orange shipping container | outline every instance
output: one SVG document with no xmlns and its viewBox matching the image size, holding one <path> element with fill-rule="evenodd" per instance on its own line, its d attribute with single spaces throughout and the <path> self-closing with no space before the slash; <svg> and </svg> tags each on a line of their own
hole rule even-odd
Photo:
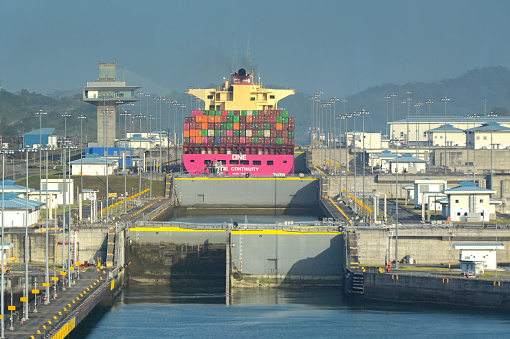
<svg viewBox="0 0 510 339">
<path fill-rule="evenodd" d="M 196 122 L 202 122 L 202 117 L 204 116 L 201 115 L 199 115 L 194 118 L 196 118 Z"/>
<path fill-rule="evenodd" d="M 282 130 L 283 126 L 283 124 L 281 123 L 276 123 L 276 130 Z"/>
<path fill-rule="evenodd" d="M 246 122 L 251 122 L 249 123 L 253 122 L 253 116 L 249 115 L 247 116 L 246 117 Z"/>
<path fill-rule="evenodd" d="M 237 123 L 233 123 L 233 129 L 235 130 L 239 130 L 239 125 L 241 124 Z"/>
<path fill-rule="evenodd" d="M 214 122 L 216 123 L 220 123 L 221 121 L 221 116 L 216 115 L 215 117 L 214 115 Z"/>
<path fill-rule="evenodd" d="M 210 123 L 214 123 L 215 121 L 215 116 L 208 116 L 208 122 Z"/>
<path fill-rule="evenodd" d="M 191 131 L 187 130 L 182 131 L 185 132 L 183 134 L 185 138 L 188 137 L 190 137 L 190 132 Z"/>
<path fill-rule="evenodd" d="M 208 123 L 206 122 L 202 122 L 202 129 L 208 129 Z"/>
</svg>

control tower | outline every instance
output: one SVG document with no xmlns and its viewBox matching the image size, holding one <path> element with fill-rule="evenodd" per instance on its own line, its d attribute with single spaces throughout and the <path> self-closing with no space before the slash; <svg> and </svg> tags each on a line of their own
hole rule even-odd
<svg viewBox="0 0 510 339">
<path fill-rule="evenodd" d="M 97 106 L 97 142 L 99 147 L 113 147 L 116 134 L 116 106 L 132 102 L 139 100 L 135 96 L 135 92 L 141 86 L 127 86 L 125 82 L 116 80 L 116 63 L 99 63 L 99 76 L 97 81 L 93 82 L 87 82 L 87 86 L 83 90 L 83 100 Z"/>
</svg>

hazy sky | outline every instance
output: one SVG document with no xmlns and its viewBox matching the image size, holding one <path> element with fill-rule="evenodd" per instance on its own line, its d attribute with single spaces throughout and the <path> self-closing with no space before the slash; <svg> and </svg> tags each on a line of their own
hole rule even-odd
<svg viewBox="0 0 510 339">
<path fill-rule="evenodd" d="M 153 94 L 164 95 L 173 90 L 183 93 L 189 86 L 202 87 L 218 83 L 232 71 L 235 41 L 238 66 L 242 66 L 247 52 L 248 36 L 252 66 L 265 84 L 289 87 L 309 95 L 321 89 L 328 96 L 344 97 L 371 86 L 387 83 L 401 84 L 417 81 L 431 81 L 456 77 L 474 68 L 495 65 L 510 67 L 510 1 L 431 0 L 415 1 L 380 0 L 332 1 L 311 0 L 201 1 L 194 0 L 178 1 L 124 1 L 90 0 L 84 1 L 2 0 L 0 4 L 0 70 L 2 87 L 12 92 L 24 89 L 45 94 L 61 90 L 78 89 L 97 79 L 99 62 L 117 62 L 129 85 L 141 85 Z"/>
</svg>

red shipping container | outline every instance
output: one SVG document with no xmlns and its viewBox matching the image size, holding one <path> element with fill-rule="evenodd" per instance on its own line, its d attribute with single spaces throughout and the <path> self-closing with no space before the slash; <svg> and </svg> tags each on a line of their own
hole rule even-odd
<svg viewBox="0 0 510 339">
<path fill-rule="evenodd" d="M 240 116 L 240 123 L 245 123 L 246 121 L 246 117 L 248 116 Z"/>
<path fill-rule="evenodd" d="M 202 142 L 203 144 L 206 143 L 204 144 L 208 143 L 208 137 L 202 137 Z"/>
<path fill-rule="evenodd" d="M 240 111 L 239 110 L 235 110 L 234 113 L 235 116 L 240 116 Z"/>
<path fill-rule="evenodd" d="M 246 123 L 239 123 L 239 130 L 243 131 L 241 130 L 246 130 Z"/>
<path fill-rule="evenodd" d="M 247 144 L 251 144 L 252 142 L 252 137 L 245 137 L 245 143 Z"/>
<path fill-rule="evenodd" d="M 233 137 L 233 143 L 235 144 L 239 144 L 240 142 L 240 137 Z"/>
<path fill-rule="evenodd" d="M 222 114 L 220 121 L 222 123 L 227 123 L 227 116 L 223 116 Z"/>
<path fill-rule="evenodd" d="M 245 144 L 246 142 L 246 137 L 239 137 L 239 141 L 241 144 Z"/>
<path fill-rule="evenodd" d="M 184 130 L 189 130 L 190 128 L 190 123 L 186 122 L 185 124 L 184 122 Z"/>
<path fill-rule="evenodd" d="M 289 117 L 288 120 L 289 120 L 289 124 L 294 124 L 295 122 L 295 118 L 293 117 Z"/>
<path fill-rule="evenodd" d="M 227 144 L 232 144 L 233 142 L 233 137 L 231 136 L 227 136 L 226 139 Z"/>
<path fill-rule="evenodd" d="M 276 145 L 276 138 L 271 137 L 270 140 L 270 144 L 275 145 Z"/>
<path fill-rule="evenodd" d="M 285 131 L 289 131 L 289 124 L 282 124 L 282 130 Z"/>
<path fill-rule="evenodd" d="M 223 110 L 221 116 L 228 116 L 228 111 L 227 110 Z"/>
<path fill-rule="evenodd" d="M 282 140 L 282 144 L 284 145 L 288 145 L 289 141 L 289 138 L 287 137 L 283 137 Z"/>
<path fill-rule="evenodd" d="M 252 123 L 248 123 L 248 121 L 245 125 L 245 130 L 251 130 L 253 129 L 253 125 Z"/>
<path fill-rule="evenodd" d="M 276 123 L 276 117 L 277 116 L 273 115 L 271 116 L 270 117 L 270 122 L 272 123 Z"/>
</svg>

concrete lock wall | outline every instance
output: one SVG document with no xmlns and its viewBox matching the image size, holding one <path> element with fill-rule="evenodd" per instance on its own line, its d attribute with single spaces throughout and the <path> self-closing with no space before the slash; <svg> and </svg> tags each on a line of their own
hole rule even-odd
<svg viewBox="0 0 510 339">
<path fill-rule="evenodd" d="M 315 178 L 175 178 L 175 196 L 178 205 L 185 207 L 216 206 L 241 207 L 245 206 L 254 207 L 265 207 L 270 208 L 279 207 L 308 207 L 316 204 L 318 199 L 319 181 Z"/>
<path fill-rule="evenodd" d="M 78 232 L 78 260 L 83 261 L 94 262 L 98 257 L 106 259 L 106 238 L 108 229 L 101 229 L 97 228 L 91 229 L 80 228 Z M 29 233 L 28 236 L 29 241 L 28 246 L 29 263 L 44 263 L 46 250 L 46 233 Z M 6 256 L 8 258 L 15 256 L 18 263 L 24 262 L 25 256 L 25 233 L 11 233 L 7 232 L 4 234 L 5 242 L 13 244 L 13 249 L 7 251 Z M 62 231 L 55 233 L 50 230 L 48 234 L 48 259 L 51 264 L 56 263 L 58 264 L 62 262 Z M 68 243 L 68 234 L 66 231 L 66 237 L 65 242 Z M 74 243 L 74 233 L 70 243 Z M 67 245 L 65 255 L 67 256 Z"/>
<path fill-rule="evenodd" d="M 489 243 L 502 242 L 506 248 L 497 251 L 497 259 L 500 264 L 510 262 L 510 229 L 498 229 L 497 234 L 495 229 L 474 229 L 446 228 L 399 229 L 398 236 L 398 250 L 399 260 L 408 255 L 415 260 L 417 264 L 433 264 L 454 265 L 458 264 L 460 250 L 454 250 L 454 243 L 471 242 L 480 242 Z M 396 232 L 394 228 L 389 231 L 393 234 L 389 238 L 386 229 L 356 229 L 359 261 L 361 265 L 384 265 L 387 251 L 389 245 L 390 251 L 390 260 L 395 260 L 395 236 Z"/>
<path fill-rule="evenodd" d="M 231 250 L 233 269 L 238 274 L 234 274 L 234 285 L 258 284 L 294 284 L 298 282 L 302 284 L 340 284 L 342 279 L 342 272 L 345 254 L 343 235 L 338 233 L 324 234 L 272 234 L 267 232 L 249 231 L 232 231 Z"/>
</svg>

